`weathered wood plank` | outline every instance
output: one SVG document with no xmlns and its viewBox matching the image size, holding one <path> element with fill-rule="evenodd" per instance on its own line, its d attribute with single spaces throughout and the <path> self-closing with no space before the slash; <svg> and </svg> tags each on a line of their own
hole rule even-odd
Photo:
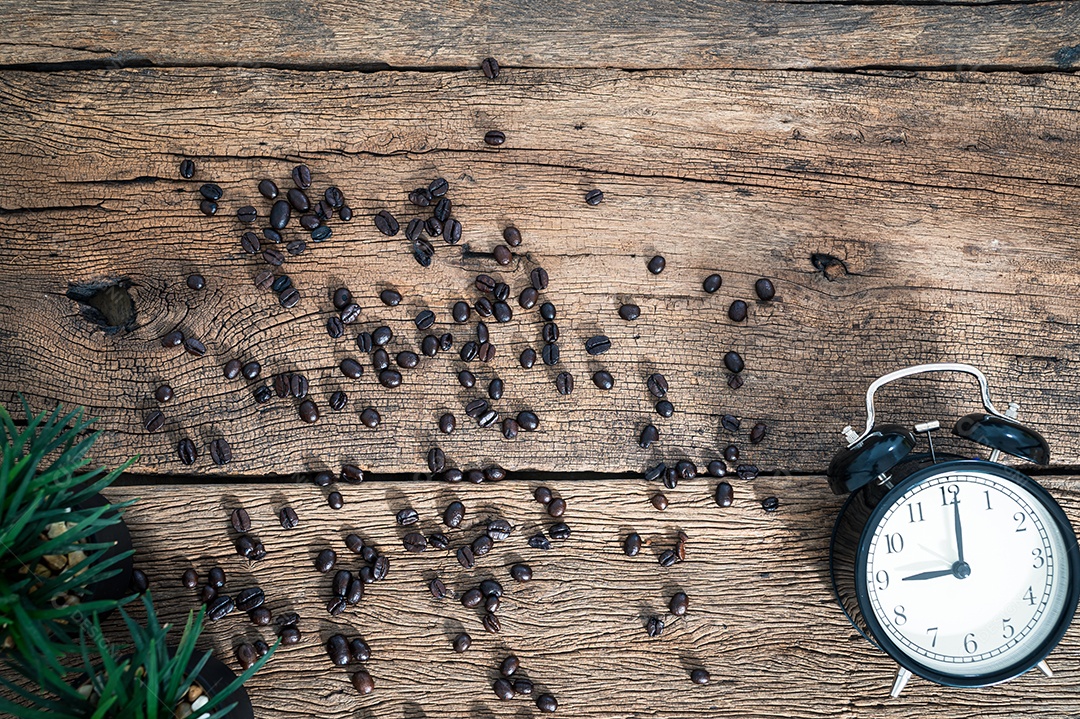
<svg viewBox="0 0 1080 719">
<path fill-rule="evenodd" d="M 667 492 L 672 505 L 660 514 L 647 501 L 656 487 L 637 481 L 561 481 L 548 485 L 567 501 L 572 537 L 545 552 L 527 547 L 526 538 L 553 522 L 530 497 L 536 483 L 508 482 L 480 487 L 381 482 L 343 487 L 347 505 L 336 513 L 325 506 L 321 490 L 307 484 L 128 487 L 110 492 L 116 498 L 139 497 L 128 515 L 140 566 L 150 574 L 154 593 L 167 619 L 179 620 L 195 600 L 177 578 L 190 565 L 204 573 L 216 563 L 226 569 L 230 592 L 256 583 L 264 588 L 273 611 L 297 610 L 302 616 L 303 643 L 282 650 L 249 685 L 258 717 L 317 715 L 324 717 L 520 716 L 534 713 L 526 699 L 500 703 L 491 691 L 498 661 L 509 652 L 517 654 L 528 677 L 559 698 L 561 715 L 580 717 L 835 717 L 878 716 L 973 717 L 1064 716 L 1073 713 L 1080 684 L 1080 636 L 1074 627 L 1050 658 L 1054 679 L 1033 673 L 1005 685 L 982 690 L 943 689 L 916 678 L 898 701 L 887 700 L 895 665 L 855 634 L 833 602 L 827 579 L 827 541 L 839 504 L 820 477 L 763 477 L 752 483 L 736 483 L 736 504 L 722 511 L 711 500 L 715 480 L 690 480 Z M 498 515 L 514 523 L 516 531 L 467 573 L 447 551 L 410 555 L 402 547 L 393 514 L 409 505 L 419 512 L 424 533 L 439 531 L 442 508 L 455 498 L 467 505 L 466 529 L 448 531 L 456 548 L 479 533 L 477 524 Z M 371 587 L 360 606 L 332 619 L 325 611 L 331 577 L 315 572 L 311 558 L 326 545 L 339 551 L 339 567 L 357 568 L 341 538 L 355 530 L 392 559 L 388 579 Z M 321 644 L 331 633 L 361 633 L 372 647 L 376 693 L 360 699 L 348 684 L 347 670 L 330 665 Z M 478 614 L 452 599 L 434 601 L 425 585 L 436 574 L 459 594 L 487 576 L 499 579 L 505 587 L 500 635 L 485 634 Z M 232 553 L 228 514 L 235 506 L 246 506 L 269 557 L 252 566 Z M 211 628 L 212 647 L 231 664 L 234 643 L 271 634 L 252 626 L 241 616 L 228 617 Z M 642 625 L 648 614 L 663 614 L 670 594 L 681 589 L 691 597 L 691 612 L 651 640 Z M 1075 478 L 1044 479 L 1075 523 L 1080 515 L 1080 485 Z M 690 536 L 687 561 L 663 571 L 655 558 L 680 529 Z M 622 555 L 621 538 L 631 529 L 652 542 L 638 558 Z M 514 584 L 507 568 L 519 560 L 531 564 L 535 577 L 529 584 Z M 299 512 L 300 528 L 282 531 L 275 516 L 285 503 Z M 461 656 L 452 652 L 449 640 L 463 628 L 473 637 L 473 648 Z M 707 666 L 714 682 L 702 688 L 689 683 L 688 670 Z M 766 515 L 757 503 L 770 494 L 781 497 L 780 511 Z"/>
<path fill-rule="evenodd" d="M 233 442 L 235 461 L 226 470 L 248 474 L 303 472 L 348 461 L 379 471 L 422 471 L 427 450 L 437 442 L 456 466 L 499 462 L 510 469 L 639 471 L 661 458 L 688 457 L 703 465 L 731 440 L 744 442 L 750 424 L 766 420 L 771 437 L 743 458 L 766 468 L 823 470 L 837 444 L 837 429 L 861 417 L 863 394 L 870 380 L 900 365 L 946 359 L 974 361 L 989 374 L 999 403 L 1019 399 L 1023 417 L 1048 436 L 1057 462 L 1080 463 L 1071 413 L 1078 382 L 1073 318 L 1080 265 L 1074 251 L 1073 201 L 1080 175 L 1074 122 L 1078 98 L 1075 78 L 993 77 L 983 84 L 935 74 L 911 77 L 815 76 L 814 83 L 797 73 L 510 73 L 505 97 L 453 74 L 374 75 L 328 74 L 317 89 L 305 75 L 249 69 L 215 72 L 141 70 L 109 75 L 108 85 L 82 73 L 3 77 L 2 104 L 12 121 L 0 132 L 0 175 L 6 188 L 0 398 L 22 390 L 42 407 L 48 398 L 87 405 L 107 430 L 100 457 L 112 463 L 139 452 L 141 472 L 180 470 L 173 448 L 188 433 L 203 450 L 195 471 L 212 472 L 205 446 L 216 435 Z M 250 284 L 263 265 L 242 254 L 234 208 L 255 199 L 259 177 L 285 178 L 296 157 L 315 167 L 317 188 L 341 185 L 358 217 L 284 268 L 305 294 L 293 311 Z M 458 346 L 473 334 L 449 321 L 449 306 L 478 294 L 470 287 L 476 272 L 493 272 L 513 285 L 512 297 L 528 282 L 528 271 L 542 264 L 553 278 L 545 295 L 558 305 L 564 360 L 578 387 L 569 399 L 555 394 L 553 368 L 520 370 L 516 357 L 525 346 L 542 347 L 537 313 L 519 311 L 509 325 L 491 323 L 498 352 L 491 368 L 475 368 L 483 383 L 470 393 L 455 384 Z M 393 351 L 416 346 L 419 333 L 410 321 L 421 308 L 439 313 L 437 329 L 457 335 L 456 350 L 406 373 L 405 385 L 391 392 L 378 386 L 370 370 L 359 382 L 347 384 L 335 368 L 343 357 L 357 354 L 350 338 L 333 343 L 322 328 L 330 312 L 326 291 L 349 284 L 364 309 L 363 327 L 388 323 L 400 337 Z M 451 180 L 456 215 L 465 225 L 465 253 L 437 241 L 436 263 L 424 271 L 409 256 L 405 240 L 385 238 L 371 225 L 370 214 L 387 206 L 404 219 L 412 213 L 404 192 L 438 174 Z M 292 401 L 256 408 L 251 384 L 222 383 L 220 365 L 233 356 L 262 361 L 265 373 L 302 370 L 311 378 L 324 418 L 314 427 L 298 422 Z M 130 277 L 138 313 L 137 329 L 109 337 L 88 323 L 64 294 L 69 285 L 109 278 Z M 478 431 L 461 411 L 495 373 L 508 383 L 499 411 L 512 414 L 529 406 L 541 415 L 541 430 L 507 443 L 494 430 Z M 898 417 L 949 419 L 974 407 L 971 386 L 915 382 L 882 398 Z M 750 323 L 736 327 L 725 318 L 731 299 L 749 299 L 759 275 L 776 278 L 778 299 L 765 306 L 752 303 Z M 178 396 L 167 408 L 166 431 L 149 437 L 141 427 L 157 382 L 171 382 Z M 208 342 L 210 355 L 201 359 L 162 350 L 156 340 L 178 326 Z M 524 231 L 523 251 L 504 273 L 487 255 L 512 221 Z M 667 422 L 653 414 L 644 379 L 652 371 L 664 372 L 677 414 Z M 213 179 L 226 189 L 218 218 L 204 219 L 195 209 L 198 181 Z M 745 387 L 734 393 L 726 385 L 720 357 L 737 348 L 748 361 Z M 849 272 L 829 280 L 809 258 L 818 251 L 843 259 Z M 614 339 L 613 351 L 594 359 L 583 353 L 582 340 L 603 331 Z M 502 126 L 511 135 L 500 151 L 476 151 L 484 130 Z M 638 450 L 635 439 L 646 422 L 657 423 L 662 440 L 649 452 Z M 199 158 L 197 181 L 185 184 L 175 175 L 179 157 Z M 436 434 L 439 413 L 457 413 L 462 429 L 448 439 Z M 719 431 L 719 416 L 732 411 L 746 420 L 737 439 Z M 615 391 L 597 392 L 588 376 L 603 366 L 616 376 Z M 407 299 L 395 309 L 378 303 L 377 290 L 392 283 Z M 329 393 L 347 389 L 352 405 L 337 416 L 325 409 Z M 379 430 L 361 426 L 357 410 L 370 404 L 383 414 Z M 187 272 L 202 271 L 210 286 L 196 295 L 182 285 Z M 644 309 L 636 324 L 615 315 L 620 302 L 634 301 Z M 669 268 L 658 277 L 644 271 L 647 257 L 662 252 Z M 714 270 L 726 278 L 713 296 L 701 292 L 700 281 Z M 602 187 L 608 198 L 597 208 L 581 202 L 587 188 Z M 904 128 L 904 142 L 882 142 L 891 129 Z M 987 137 L 989 150 L 965 149 Z"/>
<path fill-rule="evenodd" d="M 0 19 L 7 32 L 0 49 L 0 64 L 87 62 L 121 63 L 147 62 L 159 65 L 269 65 L 317 68 L 371 66 L 422 67 L 477 67 L 484 56 L 494 55 L 507 66 L 528 67 L 853 68 L 862 66 L 1072 68 L 1079 58 L 1076 44 L 1080 15 L 1074 2 L 881 4 L 730 1 L 621 3 L 608 0 L 590 3 L 587 9 L 570 0 L 497 4 L 445 3 L 429 10 L 338 1 L 310 2 L 218 3 L 211 9 L 192 6 L 178 11 L 174 3 L 119 0 L 79 5 L 55 0 L 32 4 L 11 0 L 0 4 Z"/>
</svg>

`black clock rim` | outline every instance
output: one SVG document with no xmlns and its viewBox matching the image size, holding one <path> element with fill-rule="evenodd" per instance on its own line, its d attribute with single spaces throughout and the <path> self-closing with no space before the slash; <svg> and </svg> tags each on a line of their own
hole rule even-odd
<svg viewBox="0 0 1080 719">
<path fill-rule="evenodd" d="M 880 500 L 863 526 L 856 554 L 855 569 L 855 588 L 859 609 L 878 646 L 896 662 L 916 675 L 945 686 L 956 687 L 983 687 L 1001 683 L 1026 673 L 1047 657 L 1059 643 L 1072 621 L 1080 598 L 1080 554 L 1075 533 L 1065 513 L 1049 492 L 1033 479 L 1010 467 L 976 459 L 944 461 L 918 470 L 902 480 Z M 976 470 L 998 475 L 1015 483 L 1035 496 L 1044 506 L 1062 534 L 1067 548 L 1066 557 L 1069 567 L 1068 591 L 1064 608 L 1049 636 L 1020 660 L 1003 669 L 987 674 L 975 676 L 964 676 L 940 672 L 923 666 L 903 652 L 891 639 L 873 613 L 866 584 L 862 579 L 865 575 L 870 541 L 874 532 L 869 531 L 878 524 L 885 512 L 901 494 L 932 476 L 951 471 L 960 472 L 966 470 Z"/>
</svg>

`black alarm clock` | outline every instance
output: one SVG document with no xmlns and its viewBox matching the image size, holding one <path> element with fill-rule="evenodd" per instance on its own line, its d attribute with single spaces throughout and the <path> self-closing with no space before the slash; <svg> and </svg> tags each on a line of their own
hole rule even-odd
<svg viewBox="0 0 1080 719">
<path fill-rule="evenodd" d="M 890 694 L 897 697 L 913 674 L 945 686 L 982 687 L 1010 680 L 1036 667 L 1051 677 L 1046 660 L 1071 623 L 1080 595 L 1080 553 L 1072 526 L 1056 500 L 1032 478 L 997 461 L 1002 452 L 1042 466 L 1049 463 L 1049 445 L 1039 433 L 1018 423 L 1015 402 L 1004 415 L 993 408 L 985 375 L 967 364 L 944 363 L 913 366 L 886 375 L 871 383 L 866 396 L 866 428 L 860 435 L 849 426 L 843 431 L 848 445 L 834 456 L 827 473 L 833 492 L 851 494 L 838 516 L 830 547 L 830 572 L 837 601 L 856 629 L 901 666 Z M 984 411 L 963 416 L 953 426 L 954 435 L 992 449 L 988 460 L 937 453 L 931 433 L 941 425 L 935 420 L 910 427 L 875 423 L 874 394 L 882 385 L 915 374 L 948 371 L 968 373 L 978 379 Z M 926 450 L 915 451 L 921 436 Z"/>
</svg>

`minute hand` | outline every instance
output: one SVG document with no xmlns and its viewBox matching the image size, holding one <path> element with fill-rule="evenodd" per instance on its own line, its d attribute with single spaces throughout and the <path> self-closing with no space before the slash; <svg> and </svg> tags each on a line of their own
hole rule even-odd
<svg viewBox="0 0 1080 719">
<path fill-rule="evenodd" d="M 961 522 L 959 512 L 959 503 L 958 499 L 954 498 L 954 523 L 957 547 L 958 562 L 964 563 L 964 555 Z"/>
<path fill-rule="evenodd" d="M 902 578 L 902 581 L 925 580 L 945 576 L 952 575 L 954 570 L 950 569 L 932 571 L 928 571 Z"/>
</svg>

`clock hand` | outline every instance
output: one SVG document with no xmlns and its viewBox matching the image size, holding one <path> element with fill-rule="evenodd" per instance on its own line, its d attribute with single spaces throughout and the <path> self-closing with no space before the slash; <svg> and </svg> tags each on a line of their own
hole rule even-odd
<svg viewBox="0 0 1080 719">
<path fill-rule="evenodd" d="M 957 546 L 958 563 L 964 563 L 964 555 L 962 533 L 961 522 L 959 512 L 959 503 L 958 498 L 954 498 L 954 523 Z"/>
<path fill-rule="evenodd" d="M 924 572 L 910 576 L 902 578 L 902 581 L 908 581 L 925 580 L 945 576 L 953 575 L 953 568 L 948 569 Z"/>
</svg>

